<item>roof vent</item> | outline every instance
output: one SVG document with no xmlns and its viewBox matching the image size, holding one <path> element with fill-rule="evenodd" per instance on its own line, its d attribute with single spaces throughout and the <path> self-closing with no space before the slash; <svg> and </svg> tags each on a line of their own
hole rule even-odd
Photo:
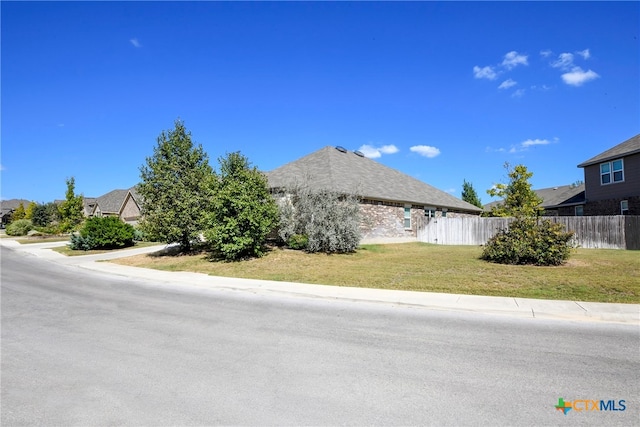
<svg viewBox="0 0 640 427">
<path fill-rule="evenodd" d="M 341 146 L 336 146 L 335 148 L 339 151 L 343 153 L 346 153 L 347 152 L 346 148 L 345 148 Z"/>
<path fill-rule="evenodd" d="M 358 155 L 356 156 L 364 157 L 364 153 L 363 153 L 360 151 L 356 150 L 355 152 L 354 150 L 354 154 Z"/>
</svg>

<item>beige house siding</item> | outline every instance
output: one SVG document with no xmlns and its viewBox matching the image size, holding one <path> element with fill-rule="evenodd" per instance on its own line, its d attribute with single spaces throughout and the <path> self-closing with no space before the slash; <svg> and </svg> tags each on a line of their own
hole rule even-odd
<svg viewBox="0 0 640 427">
<path fill-rule="evenodd" d="M 140 209 L 138 205 L 133 198 L 129 192 L 126 199 L 120 214 L 120 218 L 124 221 L 128 223 L 137 223 L 141 215 Z"/>
</svg>

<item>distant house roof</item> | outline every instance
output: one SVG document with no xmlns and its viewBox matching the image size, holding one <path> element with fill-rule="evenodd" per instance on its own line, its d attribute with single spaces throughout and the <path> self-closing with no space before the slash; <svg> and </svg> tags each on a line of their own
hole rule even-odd
<svg viewBox="0 0 640 427">
<path fill-rule="evenodd" d="M 10 199 L 8 200 L 0 200 L 0 218 L 4 218 L 6 215 L 10 215 L 21 203 L 25 209 L 31 203 L 29 200 L 21 199 Z"/>
<path fill-rule="evenodd" d="M 97 198 L 97 204 L 103 214 L 119 214 L 126 200 L 127 196 L 130 192 L 136 202 L 139 203 L 139 200 L 136 196 L 138 195 L 134 187 L 127 189 L 119 189 L 113 190 Z"/>
<path fill-rule="evenodd" d="M 640 153 L 640 134 L 635 136 L 611 148 L 584 162 L 577 166 L 583 168 L 595 164 L 638 153 Z"/>
<path fill-rule="evenodd" d="M 481 209 L 419 180 L 360 155 L 358 153 L 327 146 L 302 158 L 284 165 L 266 174 L 271 188 L 284 188 L 297 183 L 310 185 L 312 190 L 326 190 L 335 191 L 345 194 L 356 194 L 363 198 L 385 201 L 399 202 L 448 208 L 480 213 Z"/>
<path fill-rule="evenodd" d="M 541 189 L 533 190 L 542 200 L 541 206 L 545 209 L 553 209 L 562 206 L 569 206 L 583 204 L 585 203 L 585 185 L 583 183 L 579 185 L 566 185 Z M 492 207 L 496 206 L 504 202 L 500 200 L 488 203 L 484 206 L 484 210 L 487 212 L 491 211 Z"/>
<path fill-rule="evenodd" d="M 542 207 L 546 209 L 554 208 L 560 206 L 566 206 L 570 205 L 581 204 L 585 202 L 585 185 L 583 183 L 577 186 L 573 185 L 567 185 L 535 190 L 533 191 L 543 200 Z"/>
</svg>

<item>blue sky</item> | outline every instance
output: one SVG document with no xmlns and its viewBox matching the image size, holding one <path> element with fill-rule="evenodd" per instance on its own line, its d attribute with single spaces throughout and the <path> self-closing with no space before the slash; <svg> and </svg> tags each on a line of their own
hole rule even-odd
<svg viewBox="0 0 640 427">
<path fill-rule="evenodd" d="M 328 145 L 340 145 L 351 150 L 359 149 L 376 160 L 460 197 L 463 180 L 471 181 L 484 203 L 491 201 L 485 190 L 505 179 L 504 163 L 525 164 L 532 172 L 534 189 L 570 184 L 584 177 L 576 165 L 640 132 L 640 3 L 636 2 L 272 2 L 1 2 L 1 198 L 26 198 L 40 203 L 64 198 L 66 177 L 75 176 L 77 192 L 93 198 L 117 188 L 127 188 L 139 182 L 139 168 L 152 153 L 158 135 L 182 118 L 194 141 L 203 146 L 213 167 L 226 152 L 241 151 L 260 169 L 268 171 Z"/>
</svg>

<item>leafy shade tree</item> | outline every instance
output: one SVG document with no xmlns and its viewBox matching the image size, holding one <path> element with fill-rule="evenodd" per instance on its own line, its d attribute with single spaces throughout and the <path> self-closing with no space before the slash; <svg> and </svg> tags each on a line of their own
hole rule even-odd
<svg viewBox="0 0 640 427">
<path fill-rule="evenodd" d="M 500 183 L 486 192 L 493 197 L 499 197 L 503 202 L 492 208 L 490 216 L 507 217 L 538 217 L 542 212 L 541 204 L 542 200 L 531 188 L 529 180 L 533 175 L 524 165 L 518 165 L 512 168 L 505 162 L 505 168 L 508 173 L 509 180 L 508 184 Z"/>
<path fill-rule="evenodd" d="M 208 216 L 207 227 L 204 235 L 214 256 L 228 260 L 236 260 L 249 257 L 258 257 L 263 255 L 267 236 L 274 228 L 277 223 L 278 213 L 277 206 L 269 191 L 266 176 L 252 166 L 245 156 L 238 152 L 234 152 L 218 159 L 220 169 L 217 188 L 212 209 Z"/>
<path fill-rule="evenodd" d="M 463 183 L 462 200 L 480 208 L 483 207 L 482 203 L 472 184 L 464 180 Z"/>
<path fill-rule="evenodd" d="M 20 203 L 16 209 L 14 211 L 11 216 L 11 222 L 16 221 L 24 219 L 26 214 L 25 209 L 23 203 Z"/>
<path fill-rule="evenodd" d="M 67 187 L 65 200 L 58 206 L 61 221 L 60 224 L 60 231 L 65 232 L 70 231 L 77 227 L 84 219 L 83 210 L 83 196 L 75 194 L 75 178 L 71 176 L 66 182 Z"/>
<path fill-rule="evenodd" d="M 138 185 L 138 191 L 142 198 L 142 214 L 141 229 L 151 238 L 168 243 L 179 243 L 183 251 L 191 251 L 193 241 L 197 243 L 204 224 L 205 212 L 209 211 L 215 183 L 213 171 L 208 161 L 208 156 L 200 145 L 194 146 L 190 134 L 181 120 L 176 120 L 174 129 L 162 132 L 158 138 L 153 154 L 140 169 L 142 182 Z"/>
</svg>

